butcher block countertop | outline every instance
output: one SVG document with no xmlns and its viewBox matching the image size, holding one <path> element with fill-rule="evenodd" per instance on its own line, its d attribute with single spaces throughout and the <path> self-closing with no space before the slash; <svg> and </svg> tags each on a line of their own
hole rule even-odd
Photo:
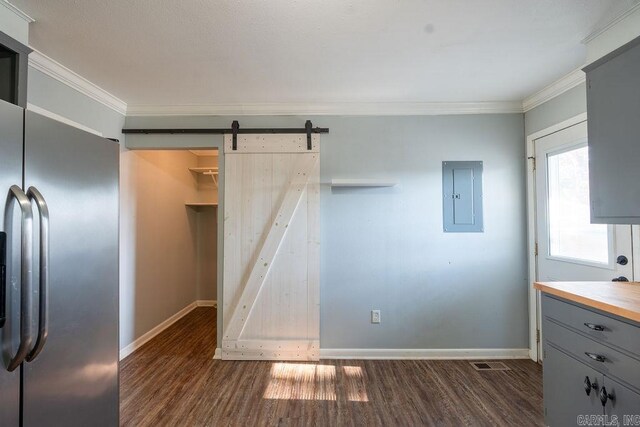
<svg viewBox="0 0 640 427">
<path fill-rule="evenodd" d="M 534 288 L 543 292 L 578 303 L 640 323 L 640 283 L 636 282 L 535 282 Z"/>
</svg>

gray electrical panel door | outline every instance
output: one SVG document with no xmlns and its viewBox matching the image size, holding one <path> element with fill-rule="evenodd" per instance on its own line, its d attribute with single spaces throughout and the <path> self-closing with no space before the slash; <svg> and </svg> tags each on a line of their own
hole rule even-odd
<svg viewBox="0 0 640 427">
<path fill-rule="evenodd" d="M 481 161 L 444 161 L 443 166 L 443 227 L 445 232 L 483 232 L 482 176 L 483 166 Z"/>
</svg>

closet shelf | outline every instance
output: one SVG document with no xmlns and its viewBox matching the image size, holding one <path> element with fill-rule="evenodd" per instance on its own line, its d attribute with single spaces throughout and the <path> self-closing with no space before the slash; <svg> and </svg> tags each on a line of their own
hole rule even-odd
<svg viewBox="0 0 640 427">
<path fill-rule="evenodd" d="M 192 208 L 196 210 L 199 210 L 203 208 L 217 207 L 219 203 L 209 202 L 187 202 L 186 201 L 185 206 Z"/>
<path fill-rule="evenodd" d="M 373 179 L 331 179 L 331 187 L 393 187 L 398 183 L 391 181 L 387 180 Z"/>
<path fill-rule="evenodd" d="M 218 173 L 218 167 L 190 167 L 189 170 L 196 173 L 207 175 L 217 175 Z"/>
<path fill-rule="evenodd" d="M 218 171 L 218 167 L 193 167 L 189 168 L 189 170 L 195 173 L 210 176 L 217 187 L 218 183 L 217 177 L 219 172 Z"/>
</svg>

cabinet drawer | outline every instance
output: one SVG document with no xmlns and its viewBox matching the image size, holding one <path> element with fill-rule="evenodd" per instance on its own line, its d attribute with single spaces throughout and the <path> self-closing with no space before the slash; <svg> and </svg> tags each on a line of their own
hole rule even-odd
<svg viewBox="0 0 640 427">
<path fill-rule="evenodd" d="M 558 322 L 580 331 L 595 340 L 599 341 L 608 345 L 620 348 L 640 356 L 640 327 L 589 310 L 549 296 L 544 294 L 542 307 L 544 317 L 552 318 Z M 602 328 L 602 331 L 595 330 Z"/>
<path fill-rule="evenodd" d="M 630 357 L 601 343 L 588 338 L 555 323 L 548 319 L 544 319 L 543 330 L 546 343 L 550 343 L 572 354 L 575 358 L 598 371 L 606 375 L 617 379 L 627 383 L 636 388 L 640 389 L 640 360 Z M 601 358 L 601 361 L 594 360 L 595 356 Z"/>
</svg>

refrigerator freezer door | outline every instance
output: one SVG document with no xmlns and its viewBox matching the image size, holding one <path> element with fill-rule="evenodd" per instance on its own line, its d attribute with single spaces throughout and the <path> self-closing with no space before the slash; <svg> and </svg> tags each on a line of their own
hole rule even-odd
<svg viewBox="0 0 640 427">
<path fill-rule="evenodd" d="M 33 187 L 41 193 L 49 212 L 49 243 L 48 318 L 46 328 L 38 328 L 39 299 L 34 293 L 34 342 L 39 330 L 48 330 L 48 336 L 40 353 L 32 361 L 23 363 L 23 423 L 25 427 L 48 425 L 81 426 L 118 426 L 118 192 L 119 146 L 115 143 L 28 111 L 25 118 L 25 188 Z M 34 204 L 34 291 L 39 288 L 39 214 Z"/>
<path fill-rule="evenodd" d="M 2 355 L 0 365 L 0 425 L 9 427 L 18 426 L 19 422 L 20 398 L 20 368 L 8 373 L 7 368 L 10 360 L 16 353 L 18 343 L 20 320 L 20 270 L 21 266 L 20 253 L 20 209 L 16 204 L 15 198 L 7 202 L 9 188 L 13 185 L 22 186 L 23 116 L 23 109 L 0 100 L 0 203 L 2 207 L 0 218 L 0 231 L 7 231 L 6 278 L 5 297 L 6 322 L 0 330 L 1 347 Z"/>
</svg>

